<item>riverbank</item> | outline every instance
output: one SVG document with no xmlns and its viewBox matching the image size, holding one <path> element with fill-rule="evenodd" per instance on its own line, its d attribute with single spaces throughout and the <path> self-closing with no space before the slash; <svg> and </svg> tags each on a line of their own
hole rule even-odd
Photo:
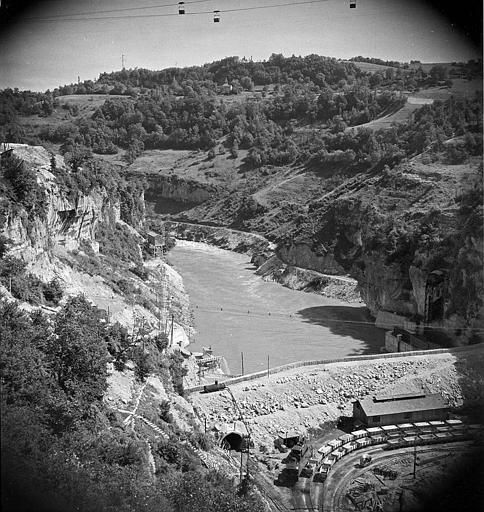
<svg viewBox="0 0 484 512">
<path fill-rule="evenodd" d="M 407 355 L 394 359 L 379 358 L 371 361 L 353 361 L 295 368 L 248 382 L 231 384 L 230 388 L 244 417 L 249 422 L 257 448 L 261 443 L 272 451 L 274 439 L 281 430 L 294 430 L 304 434 L 329 422 L 336 422 L 339 416 L 352 416 L 352 401 L 374 394 L 395 394 L 422 391 L 429 393 L 440 393 L 452 407 L 466 406 L 475 408 L 484 402 L 484 380 L 481 375 L 484 362 L 484 345 L 477 345 L 471 347 L 452 350 L 444 353 L 426 353 L 422 355 Z M 239 413 L 235 409 L 228 393 L 222 392 L 208 394 L 192 393 L 191 400 L 196 409 L 207 418 L 208 425 L 212 427 L 228 424 L 238 419 Z"/>
<path fill-rule="evenodd" d="M 213 226 L 183 222 L 167 221 L 162 221 L 163 228 L 178 240 L 206 243 L 206 244 L 235 252 L 249 255 L 256 268 L 256 273 L 261 276 L 264 280 L 276 282 L 290 289 L 315 293 L 328 298 L 335 298 L 350 303 L 362 303 L 357 281 L 351 277 L 326 274 L 288 264 L 276 252 L 276 245 L 261 235 L 220 226 Z"/>
<path fill-rule="evenodd" d="M 351 355 L 372 354 L 379 353 L 384 343 L 384 330 L 377 328 L 367 311 L 360 303 L 348 303 L 335 298 L 329 298 L 299 290 L 293 290 L 271 281 L 265 281 L 255 273 L 256 267 L 251 263 L 248 255 L 225 250 L 203 243 L 188 241 L 181 241 L 169 252 L 168 259 L 182 276 L 194 316 L 195 342 L 190 345 L 190 350 L 201 352 L 203 346 L 211 346 L 215 355 L 225 357 L 232 374 L 242 373 L 242 363 L 246 373 L 265 369 L 269 358 L 270 367 L 302 360 L 343 357 Z"/>
</svg>

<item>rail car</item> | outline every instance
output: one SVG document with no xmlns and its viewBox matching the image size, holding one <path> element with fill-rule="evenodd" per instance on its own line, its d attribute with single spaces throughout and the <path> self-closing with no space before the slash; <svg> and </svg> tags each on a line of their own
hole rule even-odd
<svg viewBox="0 0 484 512">
<path fill-rule="evenodd" d="M 353 431 L 351 432 L 351 436 L 352 434 L 355 440 L 358 439 L 363 438 L 368 436 L 368 432 L 364 429 L 359 429 L 361 430 Z"/>
<path fill-rule="evenodd" d="M 332 447 L 327 445 L 323 445 L 318 449 L 318 453 L 323 457 L 327 456 L 327 455 L 333 451 L 333 449 Z"/>
<path fill-rule="evenodd" d="M 343 441 L 342 440 L 338 438 L 339 439 L 334 439 L 328 442 L 327 445 L 332 447 L 333 451 L 334 450 L 342 446 L 343 445 Z"/>
<path fill-rule="evenodd" d="M 345 455 L 365 447 L 377 445 L 383 445 L 383 449 L 387 450 L 420 445 L 429 445 L 439 443 L 454 442 L 460 440 L 476 439 L 484 436 L 484 425 L 477 424 L 467 425 L 460 420 L 452 419 L 443 421 L 425 421 L 413 423 L 404 423 L 379 427 L 362 428 L 329 441 L 318 450 L 320 457 L 320 464 L 313 476 L 313 480 L 321 482 L 325 480 L 333 465 Z"/>
</svg>

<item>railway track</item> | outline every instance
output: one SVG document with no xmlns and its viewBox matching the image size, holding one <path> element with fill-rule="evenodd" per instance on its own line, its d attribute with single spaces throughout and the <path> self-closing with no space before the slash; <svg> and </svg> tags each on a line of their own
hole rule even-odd
<svg viewBox="0 0 484 512">
<path fill-rule="evenodd" d="M 366 474 L 370 474 L 373 479 L 380 484 L 386 485 L 385 481 L 372 472 L 372 466 L 374 467 L 376 463 L 379 467 L 383 464 L 388 467 L 399 464 L 402 460 L 409 459 L 413 460 L 413 447 L 406 447 L 390 452 L 384 451 L 380 448 L 375 448 L 370 451 L 374 457 L 372 465 L 363 469 L 355 468 L 356 457 L 352 457 L 346 460 L 344 465 L 339 466 L 328 479 L 325 483 L 324 501 L 320 510 L 330 512 L 348 512 L 348 504 L 345 491 L 349 479 L 354 481 Z M 420 447 L 418 451 L 418 455 L 429 453 L 441 452 L 442 453 L 423 463 L 428 466 L 436 463 L 443 458 L 449 455 L 449 452 L 461 451 L 467 442 L 460 442 L 450 445 L 450 444 L 440 447 Z M 411 471 L 401 476 L 405 480 L 414 473 Z M 333 482 L 337 482 L 333 489 L 331 489 Z M 349 469 L 350 464 L 354 467 Z"/>
</svg>

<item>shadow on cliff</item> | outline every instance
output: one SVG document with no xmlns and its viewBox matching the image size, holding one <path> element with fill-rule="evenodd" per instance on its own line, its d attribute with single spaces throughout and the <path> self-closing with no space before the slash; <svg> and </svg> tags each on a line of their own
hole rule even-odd
<svg viewBox="0 0 484 512">
<path fill-rule="evenodd" d="M 384 344 L 385 330 L 375 327 L 374 320 L 370 315 L 367 307 L 333 306 L 317 306 L 304 309 L 298 311 L 298 315 L 302 316 L 303 321 L 326 327 L 335 335 L 352 337 L 356 340 L 362 341 L 366 344 L 364 348 L 356 350 L 348 355 L 359 355 L 379 353 Z"/>
</svg>

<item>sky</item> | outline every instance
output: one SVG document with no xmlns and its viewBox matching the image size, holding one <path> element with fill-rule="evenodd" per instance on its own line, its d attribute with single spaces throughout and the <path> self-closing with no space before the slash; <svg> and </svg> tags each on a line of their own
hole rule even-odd
<svg viewBox="0 0 484 512">
<path fill-rule="evenodd" d="M 202 64 L 230 56 L 267 60 L 272 53 L 281 53 L 285 56 L 316 54 L 344 59 L 360 55 L 387 60 L 433 62 L 465 61 L 482 57 L 482 7 L 476 8 L 481 0 L 460 0 L 453 9 L 445 9 L 444 3 L 420 0 L 356 0 L 356 9 L 349 9 L 349 0 L 216 0 L 185 0 L 185 16 L 178 15 L 178 2 L 172 0 L 45 0 L 25 2 L 19 11 L 0 11 L 0 72 L 0 89 L 8 87 L 41 91 L 84 80 L 94 80 L 102 73 L 121 69 L 123 62 L 126 68 L 160 69 Z M 220 23 L 214 23 L 212 12 L 220 10 Z M 0 0 L 0 8 L 10 2 L 23 0 Z"/>
</svg>

